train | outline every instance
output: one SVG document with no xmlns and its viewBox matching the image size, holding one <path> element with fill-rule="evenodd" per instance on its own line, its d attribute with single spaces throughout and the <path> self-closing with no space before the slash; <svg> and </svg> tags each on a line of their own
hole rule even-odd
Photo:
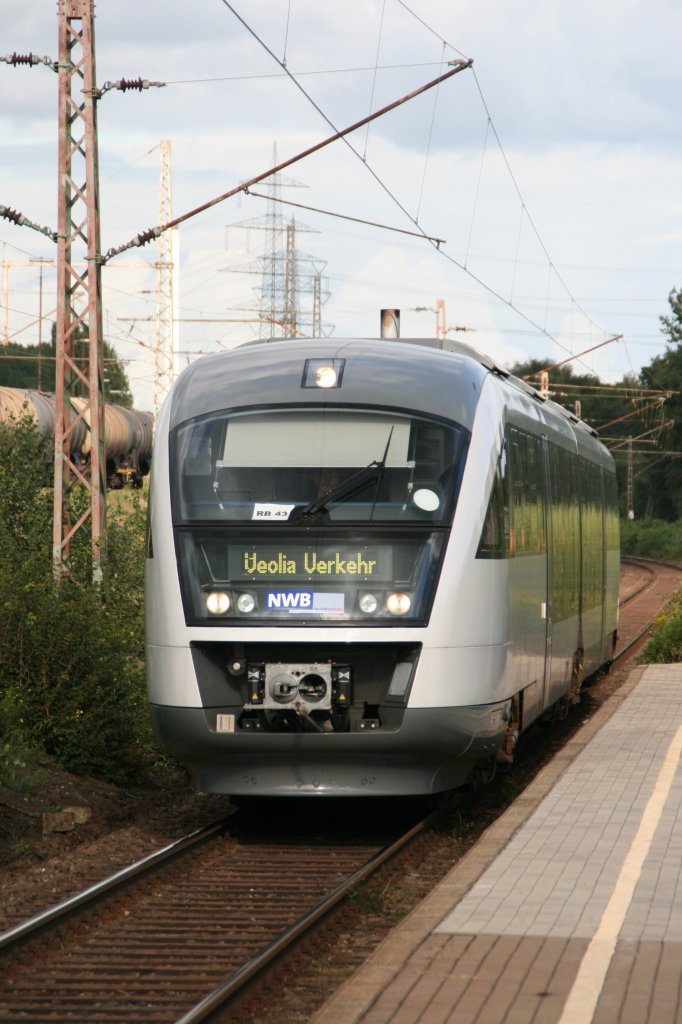
<svg viewBox="0 0 682 1024">
<path fill-rule="evenodd" d="M 107 402 L 104 406 L 104 428 L 107 486 L 112 489 L 122 488 L 127 482 L 138 488 L 150 471 L 153 441 L 153 416 L 150 412 L 140 411 Z M 54 438 L 55 414 L 55 394 L 34 390 L 1 386 L 0 391 L 0 422 L 8 423 L 28 415 L 44 437 Z M 87 403 L 83 398 L 71 397 L 69 404 L 72 427 L 72 456 L 75 462 L 85 466 L 89 460 L 91 441 Z"/>
<path fill-rule="evenodd" d="M 618 497 L 613 459 L 592 428 L 484 355 L 457 341 L 423 339 L 268 339 L 197 360 L 178 377 L 160 412 L 155 436 L 146 573 L 146 644 L 148 699 L 153 728 L 160 746 L 184 765 L 198 790 L 235 796 L 431 796 L 448 793 L 512 760 L 517 739 L 533 722 L 577 701 L 584 681 L 612 659 L 616 643 L 620 562 Z"/>
</svg>

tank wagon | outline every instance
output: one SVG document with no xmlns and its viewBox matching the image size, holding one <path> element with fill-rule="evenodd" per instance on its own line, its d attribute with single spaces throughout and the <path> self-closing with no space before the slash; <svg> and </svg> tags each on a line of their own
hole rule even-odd
<svg viewBox="0 0 682 1024">
<path fill-rule="evenodd" d="M 120 489 L 128 480 L 135 486 L 140 486 L 144 476 L 150 471 L 153 437 L 153 417 L 151 413 L 138 411 L 107 402 L 104 407 L 104 430 L 108 487 Z M 53 394 L 18 388 L 0 387 L 0 422 L 8 422 L 27 414 L 34 419 L 41 433 L 47 437 L 54 437 L 55 415 L 55 399 Z M 84 465 L 89 461 L 91 437 L 86 400 L 73 397 L 70 401 L 70 413 L 72 426 L 72 456 Z"/>
<path fill-rule="evenodd" d="M 616 482 L 613 459 L 588 426 L 470 348 L 447 340 L 258 341 L 196 362 L 179 377 L 161 411 L 156 432 L 146 579 L 148 692 L 153 726 L 160 745 L 185 764 L 200 790 L 238 795 L 366 795 L 431 794 L 457 787 L 489 759 L 511 759 L 516 736 L 550 708 L 575 699 L 583 680 L 612 658 L 617 628 L 619 537 Z"/>
</svg>

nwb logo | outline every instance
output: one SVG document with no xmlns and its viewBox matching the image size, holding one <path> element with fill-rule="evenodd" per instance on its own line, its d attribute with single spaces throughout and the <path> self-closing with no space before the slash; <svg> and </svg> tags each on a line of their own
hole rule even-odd
<svg viewBox="0 0 682 1024">
<path fill-rule="evenodd" d="M 311 609 L 313 596 L 311 591 L 278 591 L 276 592 L 268 592 L 266 596 L 266 610 L 282 610 Z"/>
</svg>

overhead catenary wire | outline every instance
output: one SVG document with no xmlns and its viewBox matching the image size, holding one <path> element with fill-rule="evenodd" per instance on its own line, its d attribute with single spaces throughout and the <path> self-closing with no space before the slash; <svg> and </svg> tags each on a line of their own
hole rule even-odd
<svg viewBox="0 0 682 1024">
<path fill-rule="evenodd" d="M 525 203 L 522 203 L 517 239 L 512 280 L 510 290 L 509 302 L 513 302 L 513 296 L 517 270 L 519 259 L 518 261 L 525 208 Z"/>
<path fill-rule="evenodd" d="M 268 201 L 277 202 L 309 211 L 373 227 L 414 237 L 423 238 L 434 242 L 439 246 L 445 243 L 445 239 L 415 231 L 385 224 L 334 211 L 324 209 L 254 191 L 250 189 L 245 189 L 245 195 L 266 199 Z"/>
<path fill-rule="evenodd" d="M 560 344 L 554 336 L 546 329 L 547 323 L 542 329 L 532 318 L 527 316 L 514 305 L 514 301 L 513 291 L 508 300 L 503 298 L 495 289 L 490 287 L 487 283 L 479 277 L 473 274 L 467 269 L 466 271 L 473 279 L 490 293 L 505 303 L 511 308 L 521 315 L 534 330 L 538 330 L 546 336 L 558 344 Z M 422 19 L 417 16 L 404 2 L 400 5 L 429 30 L 433 32 L 433 29 Z M 286 44 L 288 36 L 289 28 L 290 2 L 289 4 L 289 10 L 287 14 L 287 36 L 285 39 L 285 48 L 284 61 L 286 61 Z M 461 264 L 449 254 L 445 254 L 447 258 L 461 268 Z M 559 276 L 554 265 L 550 265 L 550 273 L 557 273 L 557 278 Z M 411 64 L 413 65 L 383 65 L 386 67 L 414 66 L 419 65 Z M 446 45 L 445 40 L 435 32 L 434 33 L 441 41 L 444 46 Z M 308 74 L 312 75 L 318 72 L 301 72 L 300 75 Z M 459 51 L 449 43 L 447 45 L 451 47 L 453 51 L 459 53 Z M 377 63 L 373 68 L 368 68 L 367 71 L 376 71 Z M 417 237 L 426 237 L 415 231 L 414 234 Z M 251 77 L 275 77 L 273 76 L 248 76 Z M 480 86 L 477 80 L 477 86 L 480 92 Z M 284 76 L 284 71 L 278 78 Z M 436 236 L 430 236 L 432 240 Z M 330 72 L 319 72 L 321 74 Z M 562 344 L 561 348 L 566 348 Z M 350 70 L 359 70 L 357 69 L 347 69 Z M 390 227 L 389 230 L 395 230 Z M 591 318 L 588 318 L 592 323 Z M 344 69 L 338 69 L 339 71 Z M 516 260 L 515 267 L 516 269 Z"/>
<path fill-rule="evenodd" d="M 486 130 L 482 149 L 480 166 L 474 201 L 465 257 L 463 267 L 467 271 L 470 249 L 474 226 L 477 209 L 484 164 L 487 147 L 488 137 L 491 124 L 489 115 L 486 122 Z"/>
<path fill-rule="evenodd" d="M 532 217 L 528 212 L 523 196 L 496 128 L 494 124 L 477 75 L 475 69 L 472 69 L 473 78 L 484 110 L 488 121 L 488 127 L 492 131 L 513 185 L 519 199 L 524 209 L 529 223 L 541 248 L 548 260 L 550 267 L 566 292 L 570 296 L 576 307 L 586 319 L 601 331 L 608 332 L 592 318 L 573 297 L 568 287 L 553 262 Z M 463 56 L 462 52 L 451 44 L 402 0 L 395 0 L 402 7 L 425 28 L 455 53 Z M 543 327 L 543 333 L 548 333 Z"/>
<path fill-rule="evenodd" d="M 377 70 L 398 70 L 413 69 L 425 67 L 438 67 L 441 61 L 424 61 L 422 62 L 415 62 L 392 64 L 373 65 L 326 69 L 305 70 L 296 72 L 296 78 L 344 74 L 373 73 Z M 166 86 L 174 85 L 207 84 L 218 82 L 245 81 L 254 81 L 288 77 L 287 70 L 279 72 L 214 77 L 189 79 L 166 80 Z M 281 63 L 287 68 L 283 60 Z"/>
<path fill-rule="evenodd" d="M 139 234 L 135 238 L 120 246 L 111 249 L 99 260 L 103 264 L 132 247 L 143 246 L 168 230 L 207 210 L 233 196 L 244 192 L 253 185 L 280 172 L 286 168 L 315 153 L 338 140 L 348 143 L 346 136 L 371 121 L 386 114 L 471 66 L 471 61 L 458 61 L 456 65 L 442 75 L 407 94 L 357 122 L 341 130 L 336 130 L 332 122 L 323 113 L 322 115 L 329 125 L 335 129 L 333 135 L 242 183 L 224 193 L 173 219 Z M 385 185 L 370 168 L 370 172 L 388 193 L 392 195 Z M 415 223 L 399 201 L 392 196 L 406 215 Z M 428 240 L 425 232 L 417 225 L 421 236 Z M 350 146 L 352 152 L 361 159 L 354 147 Z M 277 57 L 272 53 L 273 59 L 278 61 Z"/>
<path fill-rule="evenodd" d="M 383 0 L 381 14 L 378 36 L 377 47 L 374 70 L 370 95 L 369 108 L 370 113 L 373 107 L 375 90 L 378 70 L 379 56 L 381 48 L 386 0 Z M 363 156 L 363 160 L 366 160 L 370 126 L 368 122 L 366 129 Z"/>
<path fill-rule="evenodd" d="M 436 86 L 429 129 L 421 184 L 415 219 L 418 223 L 419 219 L 426 181 L 427 171 L 431 149 L 432 140 L 435 120 L 439 93 L 439 88 Z M 446 63 L 445 58 L 445 42 L 443 46 L 441 61 L 441 67 Z"/>
<path fill-rule="evenodd" d="M 273 60 L 284 70 L 292 82 L 328 125 L 341 138 L 335 125 L 329 117 L 288 68 L 284 67 L 272 50 L 251 26 L 239 14 L 229 0 L 220 0 L 223 4 Z M 355 125 L 353 129 L 344 131 L 342 140 L 354 155 L 363 165 L 381 188 L 415 226 L 422 235 L 427 236 L 418 223 L 360 152 L 352 144 L 346 136 L 356 128 L 363 127 L 367 121 L 387 113 L 393 106 L 389 105 L 367 119 L 363 119 Z M 401 102 L 411 99 L 444 81 L 455 73 L 472 67 L 473 59 L 461 55 L 459 60 L 448 62 L 455 66 L 451 71 L 439 76 L 431 82 L 406 96 Z"/>
<path fill-rule="evenodd" d="M 288 0 L 285 34 L 284 42 L 282 63 L 286 66 L 287 45 L 288 43 L 289 29 L 291 9 L 291 0 Z"/>
<path fill-rule="evenodd" d="M 571 390 L 583 392 L 591 391 L 600 393 L 596 396 L 601 399 L 608 398 L 620 399 L 624 396 L 633 400 L 662 396 L 669 397 L 680 392 L 669 390 L 659 391 L 642 388 L 631 388 L 605 384 L 601 385 L 591 385 L 565 382 L 561 381 L 555 388 L 562 392 Z M 526 379 L 530 381 L 534 375 L 530 374 Z"/>
<path fill-rule="evenodd" d="M 444 248 L 434 246 L 443 257 L 466 273 L 490 294 L 509 307 L 541 333 L 569 354 L 573 355 L 572 351 L 545 328 L 517 307 L 481 278 L 452 256 Z M 220 0 L 223 4 L 276 63 L 282 67 L 292 82 L 330 127 L 335 128 L 334 124 L 288 68 L 284 68 L 278 58 L 256 32 L 238 13 L 228 0 Z M 429 241 L 421 226 L 382 179 L 345 136 L 343 140 L 350 150 L 363 164 L 382 189 L 414 225 L 425 240 Z M 435 32 L 433 33 L 460 55 L 461 65 L 460 70 L 473 66 L 473 60 L 465 56 Z M 477 82 L 477 87 L 492 128 L 502 152 L 502 148 L 480 88 Z M 445 79 L 443 75 L 430 83 L 431 87 Z M 588 321 L 594 323 L 590 317 L 581 310 Z M 406 4 L 399 0 L 402 6 L 411 13 Z M 513 178 L 517 193 L 521 196 L 518 186 Z M 510 175 L 511 169 L 503 152 Z M 562 283 L 569 296 L 571 291 Z M 360 122 L 357 127 L 361 127 L 364 122 Z M 603 333 L 607 333 L 603 328 L 599 327 Z M 547 252 L 541 241 L 542 249 Z M 581 309 L 576 302 L 576 308 Z M 533 223 L 529 216 L 529 223 Z"/>
<path fill-rule="evenodd" d="M 517 308 L 514 305 L 514 301 L 519 302 L 519 298 L 513 294 L 513 286 L 512 289 L 512 294 L 510 294 L 508 299 L 507 304 L 513 308 Z M 475 275 L 472 275 L 474 279 L 478 284 L 482 284 L 485 289 L 492 294 L 497 295 L 494 289 L 490 289 L 485 283 L 480 281 L 480 279 L 475 278 Z M 525 317 L 527 322 L 530 326 L 534 327 L 535 330 L 539 330 L 539 328 L 530 317 Z M 287 41 L 285 38 L 285 53 L 284 57 L 285 63 L 287 58 Z M 289 12 L 287 14 L 287 35 L 289 32 Z M 551 338 L 552 336 L 546 329 L 543 333 L 548 337 Z M 414 231 L 415 237 L 422 237 L 419 231 Z M 425 27 L 430 28 L 423 21 L 420 17 L 422 23 Z M 301 74 L 316 74 L 313 72 L 305 72 Z M 377 64 L 374 69 L 368 69 L 368 71 L 376 71 Z M 542 313 L 537 313 L 538 317 L 539 315 L 542 320 Z M 283 72 L 279 77 L 286 77 Z M 401 5 L 409 10 L 406 4 Z M 290 12 L 291 7 L 291 3 L 289 3 L 289 10 Z M 327 215 L 332 215 L 328 210 Z M 516 261 L 514 261 L 515 270 L 516 268 Z M 294 30 L 292 27 L 292 39 Z M 394 228 L 389 227 L 388 229 L 393 230 Z M 457 264 L 457 259 L 453 261 Z M 383 225 L 384 227 L 388 227 L 388 225 Z M 554 268 L 552 268 L 552 272 L 554 272 Z M 293 49 L 292 51 L 292 58 L 293 56 Z M 281 51 L 280 47 L 279 49 L 280 53 Z M 282 38 L 280 34 L 280 39 Z M 381 226 L 380 224 L 376 226 Z M 518 249 L 518 242 L 517 247 Z M 284 15 L 284 9 L 283 12 Z M 444 40 L 443 43 L 444 46 Z M 418 214 L 419 217 L 419 211 Z M 430 237 L 433 238 L 433 236 Z M 547 325 L 544 326 L 547 327 Z"/>
<path fill-rule="evenodd" d="M 571 355 L 572 351 L 545 328 L 507 300 L 494 288 L 429 239 L 420 225 L 383 180 L 350 142 L 346 136 L 356 129 L 364 126 L 370 119 L 374 119 L 431 88 L 455 74 L 472 66 L 472 58 L 464 58 L 449 63 L 457 65 L 449 71 L 397 101 L 339 132 L 334 124 L 304 87 L 251 26 L 245 21 L 228 0 L 220 0 L 224 5 L 268 54 L 282 69 L 292 82 L 325 121 L 334 131 L 334 135 L 313 147 L 221 195 L 182 216 L 166 224 L 142 233 L 125 245 L 109 250 L 102 259 L 102 263 L 132 246 L 146 244 L 165 230 L 176 225 L 257 183 L 339 139 L 343 141 L 354 155 L 361 161 L 380 187 L 414 225 L 421 236 L 432 245 L 450 262 L 463 270 L 484 289 L 508 306 L 533 327 Z"/>
</svg>

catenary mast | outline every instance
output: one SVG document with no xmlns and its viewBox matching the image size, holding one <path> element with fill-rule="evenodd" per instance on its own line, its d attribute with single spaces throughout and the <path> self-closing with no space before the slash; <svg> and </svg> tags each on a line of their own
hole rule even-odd
<svg viewBox="0 0 682 1024">
<path fill-rule="evenodd" d="M 157 241 L 157 324 L 155 353 L 154 402 L 154 415 L 157 419 L 159 409 L 173 382 L 175 373 L 174 316 L 174 276 L 175 272 L 173 248 L 173 234 L 176 229 L 169 229 L 159 234 Z M 159 224 L 164 224 L 172 219 L 171 140 L 162 139 L 160 146 Z"/>
<path fill-rule="evenodd" d="M 64 571 L 72 539 L 79 529 L 90 526 L 93 580 L 102 581 L 106 496 L 103 418 L 102 374 L 103 350 L 101 288 L 99 198 L 96 108 L 94 20 L 94 0 L 59 0 L 58 202 L 57 307 L 56 340 L 53 559 L 56 572 Z M 85 472 L 73 461 L 72 431 L 79 418 L 89 425 L 91 440 L 90 466 Z M 86 501 L 74 508 L 73 489 L 79 481 L 85 487 Z M 84 399 L 77 415 L 73 412 L 70 399 L 78 394 Z M 86 345 L 87 359 L 79 358 L 79 347 Z"/>
</svg>

